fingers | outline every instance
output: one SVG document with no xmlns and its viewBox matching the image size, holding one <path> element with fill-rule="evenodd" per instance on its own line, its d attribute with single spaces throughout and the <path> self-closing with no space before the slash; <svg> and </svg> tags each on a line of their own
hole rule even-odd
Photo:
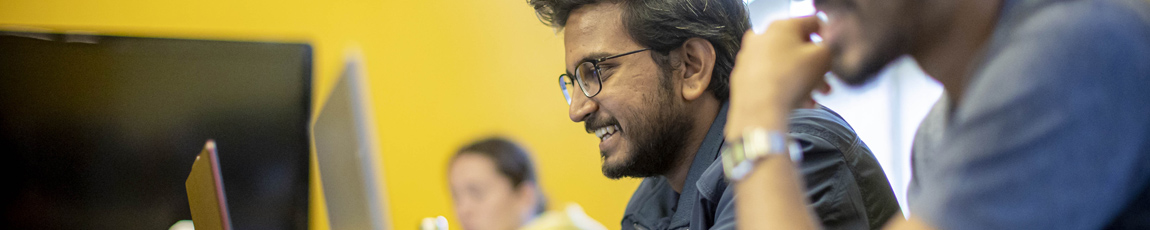
<svg viewBox="0 0 1150 230">
<path fill-rule="evenodd" d="M 826 78 L 824 75 L 824 77 L 817 80 L 816 79 L 814 91 L 818 92 L 821 94 L 829 94 L 831 90 L 831 86 L 826 82 Z"/>
<path fill-rule="evenodd" d="M 744 33 L 742 44 L 745 46 L 756 46 L 756 43 L 761 43 L 772 38 L 777 39 L 782 38 L 782 39 L 800 44 L 813 45 L 810 40 L 810 35 L 816 33 L 820 28 L 820 22 L 818 18 L 813 16 L 800 17 L 775 21 L 770 24 L 767 29 L 761 33 L 757 33 L 753 30 L 748 30 Z"/>
<path fill-rule="evenodd" d="M 744 36 L 741 49 L 736 58 L 736 64 L 730 79 L 733 102 L 738 98 L 744 106 L 754 107 L 758 104 L 780 104 L 789 108 L 813 106 L 813 102 L 810 98 L 812 91 L 828 92 L 829 88 L 824 79 L 824 75 L 830 69 L 831 55 L 828 48 L 812 43 L 809 39 L 810 35 L 819 29 L 820 23 L 816 17 L 803 17 L 777 21 L 773 23 L 761 34 L 748 30 Z M 742 90 L 744 85 L 759 89 L 769 87 L 776 90 L 766 90 L 772 93 L 764 93 Z"/>
<path fill-rule="evenodd" d="M 808 57 L 807 61 L 811 61 L 812 67 L 819 69 L 824 69 L 823 73 L 827 72 L 831 67 L 831 60 L 832 56 L 829 48 L 820 45 L 816 45 L 812 43 L 807 43 L 811 44 L 802 48 L 807 53 Z"/>
<path fill-rule="evenodd" d="M 801 34 L 803 39 L 808 39 L 810 34 L 816 33 L 820 28 L 820 22 L 818 18 L 813 16 L 805 16 L 791 19 L 786 21 L 793 24 L 795 26 L 794 30 L 797 34 Z"/>
<path fill-rule="evenodd" d="M 820 28 L 820 22 L 818 18 L 813 16 L 803 16 L 805 17 L 800 17 L 783 20 L 779 20 L 774 22 L 768 27 L 768 31 L 774 30 L 774 32 L 789 35 L 795 35 L 795 38 L 804 40 L 809 40 L 810 34 L 816 33 Z"/>
<path fill-rule="evenodd" d="M 818 86 L 815 90 L 821 94 L 829 94 L 831 91 L 832 90 L 830 85 L 824 82 L 825 83 L 818 84 Z"/>
</svg>

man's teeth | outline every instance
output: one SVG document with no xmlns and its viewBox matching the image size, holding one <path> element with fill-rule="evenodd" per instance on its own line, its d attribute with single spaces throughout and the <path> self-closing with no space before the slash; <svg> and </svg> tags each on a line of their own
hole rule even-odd
<svg viewBox="0 0 1150 230">
<path fill-rule="evenodd" d="M 620 130 L 622 130 L 616 125 L 612 125 L 614 126 L 608 126 L 599 128 L 594 131 L 595 135 L 602 140 Z"/>
</svg>

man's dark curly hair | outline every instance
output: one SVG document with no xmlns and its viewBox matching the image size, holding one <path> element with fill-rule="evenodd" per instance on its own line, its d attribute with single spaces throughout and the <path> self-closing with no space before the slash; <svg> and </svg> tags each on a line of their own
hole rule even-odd
<svg viewBox="0 0 1150 230">
<path fill-rule="evenodd" d="M 722 102 L 729 99 L 729 78 L 743 35 L 750 27 L 747 11 L 743 0 L 529 0 L 528 3 L 533 6 L 539 19 L 546 25 L 561 30 L 565 27 L 571 11 L 583 6 L 603 2 L 621 2 L 622 11 L 622 22 L 629 35 L 639 44 L 653 50 L 652 57 L 662 70 L 667 71 L 673 68 L 670 63 L 669 52 L 679 47 L 687 40 L 694 37 L 702 38 L 710 42 L 715 47 L 716 59 L 712 76 L 708 89 Z"/>
</svg>

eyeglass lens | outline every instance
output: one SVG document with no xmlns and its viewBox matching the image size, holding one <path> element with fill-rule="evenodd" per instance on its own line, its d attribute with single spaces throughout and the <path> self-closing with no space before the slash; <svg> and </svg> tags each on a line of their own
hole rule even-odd
<svg viewBox="0 0 1150 230">
<path fill-rule="evenodd" d="M 589 62 L 582 62 L 576 70 L 576 78 L 580 84 L 580 87 L 584 93 L 587 97 L 591 97 L 595 95 L 599 92 L 600 88 L 600 77 L 598 72 L 593 63 Z"/>
</svg>

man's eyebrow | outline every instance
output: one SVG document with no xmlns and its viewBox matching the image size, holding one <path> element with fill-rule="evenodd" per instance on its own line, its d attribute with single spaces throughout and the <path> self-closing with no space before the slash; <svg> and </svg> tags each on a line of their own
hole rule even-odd
<svg viewBox="0 0 1150 230">
<path fill-rule="evenodd" d="M 605 52 L 594 52 L 586 55 L 578 62 L 576 63 L 575 67 L 577 68 L 579 64 L 581 64 L 585 62 L 590 62 L 595 60 L 613 55 L 613 54 Z M 568 75 L 570 76 L 574 76 L 571 72 L 571 70 L 566 70 Z"/>
<path fill-rule="evenodd" d="M 613 55 L 609 53 L 605 52 L 595 52 L 589 54 L 585 56 L 581 59 L 580 63 L 593 61 L 596 60 Z"/>
</svg>

